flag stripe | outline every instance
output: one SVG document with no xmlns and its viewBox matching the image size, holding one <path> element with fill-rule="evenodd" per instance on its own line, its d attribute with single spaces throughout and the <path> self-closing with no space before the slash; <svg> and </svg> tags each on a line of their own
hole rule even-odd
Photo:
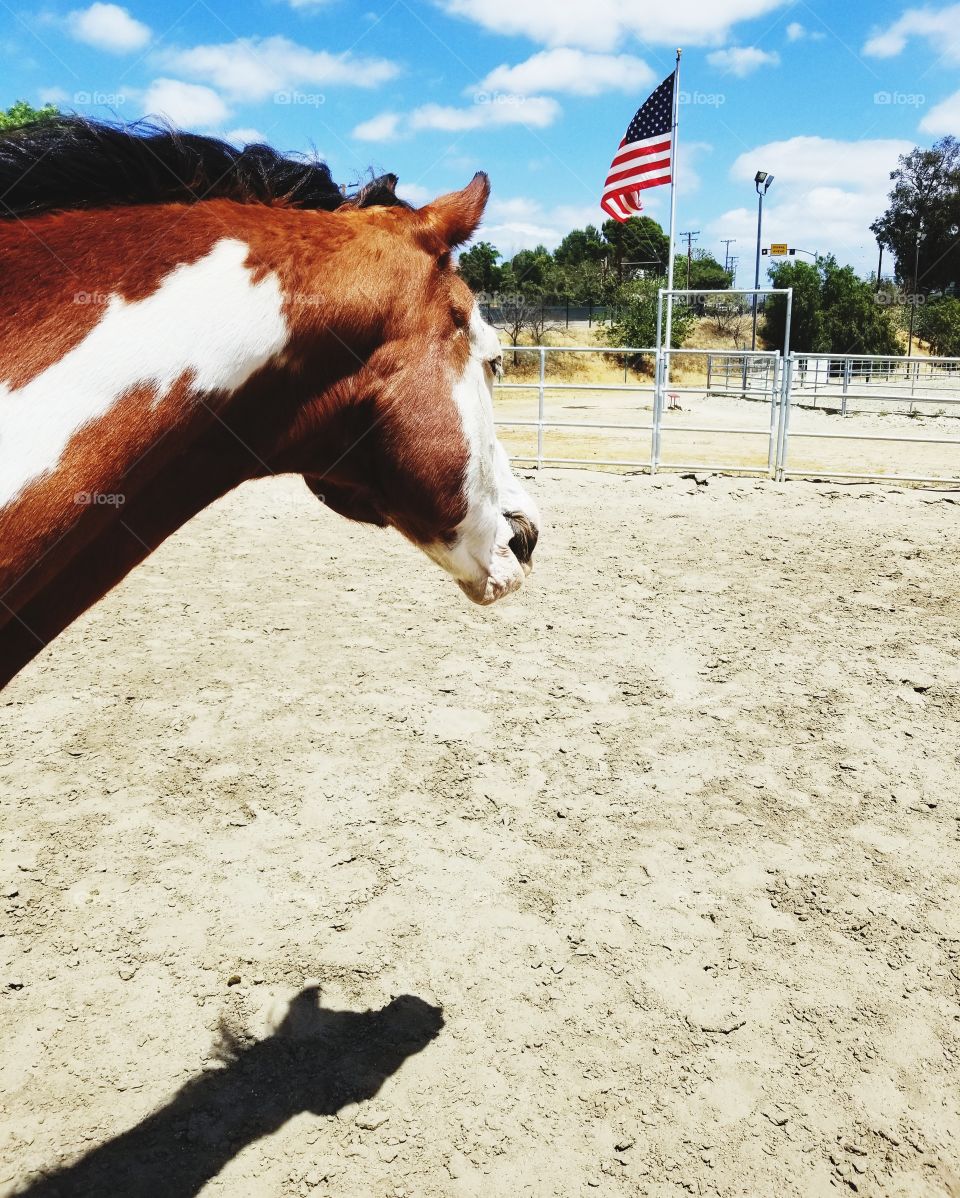
<svg viewBox="0 0 960 1198">
<path fill-rule="evenodd" d="M 674 95 L 677 75 L 674 71 L 659 86 L 636 113 L 617 149 L 605 179 L 600 204 L 602 210 L 618 221 L 626 221 L 632 214 L 642 211 L 639 192 L 649 188 L 671 183 L 673 146 L 672 138 Z"/>
<path fill-rule="evenodd" d="M 604 190 L 603 195 L 616 195 L 629 193 L 635 191 L 663 185 L 671 181 L 671 175 L 669 171 L 651 178 L 641 177 L 631 178 L 612 185 Z"/>
<path fill-rule="evenodd" d="M 671 147 L 671 141 L 657 138 L 653 143 L 645 142 L 631 143 L 620 148 L 615 156 L 611 165 L 614 166 L 622 162 L 632 160 L 638 157 L 647 156 L 662 152 L 669 152 Z"/>
<path fill-rule="evenodd" d="M 614 173 L 608 175 L 605 186 L 632 177 L 638 177 L 666 172 L 668 175 L 671 167 L 671 161 L 669 155 L 652 163 L 641 162 Z"/>
</svg>

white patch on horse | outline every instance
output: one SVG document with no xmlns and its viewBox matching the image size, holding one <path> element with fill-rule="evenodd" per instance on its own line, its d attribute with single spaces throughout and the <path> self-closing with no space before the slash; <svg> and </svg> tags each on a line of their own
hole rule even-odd
<svg viewBox="0 0 960 1198">
<path fill-rule="evenodd" d="M 286 345 L 289 335 L 278 278 L 270 273 L 256 283 L 246 263 L 250 248 L 239 239 L 220 240 L 203 259 L 178 266 L 161 280 L 155 292 L 131 304 L 112 294 L 100 321 L 73 350 L 17 391 L 0 381 L 0 507 L 8 505 L 29 483 L 56 470 L 69 443 L 79 430 L 105 415 L 122 396 L 137 386 L 152 387 L 156 404 L 187 371 L 193 375 L 192 390 L 198 395 L 233 392 Z"/>
<path fill-rule="evenodd" d="M 506 512 L 523 514 L 537 527 L 540 519 L 535 504 L 513 476 L 505 450 L 496 438 L 493 416 L 491 362 L 503 355 L 497 333 L 483 320 L 475 304 L 469 325 L 470 355 L 462 375 L 453 388 L 453 397 L 459 410 L 469 453 L 465 482 L 467 514 L 457 529 L 453 545 L 427 547 L 428 555 L 453 576 L 470 599 L 486 605 L 519 588 L 531 567 L 520 563 L 508 545 L 514 534 L 505 516 Z"/>
</svg>

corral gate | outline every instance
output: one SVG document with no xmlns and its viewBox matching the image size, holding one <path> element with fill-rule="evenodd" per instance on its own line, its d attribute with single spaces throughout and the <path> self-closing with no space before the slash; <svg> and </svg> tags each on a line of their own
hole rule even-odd
<svg viewBox="0 0 960 1198">
<path fill-rule="evenodd" d="M 792 322 L 793 288 L 763 288 L 738 290 L 716 290 L 660 289 L 658 293 L 655 379 L 650 470 L 654 474 L 661 465 L 661 442 L 665 402 L 668 397 L 699 388 L 673 387 L 670 382 L 671 359 L 687 354 L 701 356 L 708 353 L 726 360 L 727 368 L 734 359 L 741 364 L 743 396 L 751 392 L 768 398 L 770 410 L 767 472 L 771 478 L 781 478 L 786 451 L 786 432 L 789 420 L 791 356 L 790 343 Z M 673 349 L 667 341 L 675 297 L 706 303 L 708 297 L 731 298 L 735 296 L 751 296 L 755 304 L 766 295 L 784 295 L 786 299 L 784 345 L 775 351 L 721 351 Z M 673 430 L 688 433 L 715 433 L 754 437 L 759 431 L 754 428 L 715 426 L 675 426 Z M 723 466 L 672 463 L 671 468 L 723 469 Z"/>
</svg>

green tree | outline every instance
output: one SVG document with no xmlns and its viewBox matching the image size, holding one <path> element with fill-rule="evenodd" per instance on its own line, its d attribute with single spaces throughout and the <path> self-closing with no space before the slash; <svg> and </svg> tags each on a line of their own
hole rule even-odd
<svg viewBox="0 0 960 1198">
<path fill-rule="evenodd" d="M 669 239 L 659 224 L 649 216 L 631 217 L 624 223 L 610 219 L 603 223 L 602 232 L 605 240 L 611 248 L 611 263 L 619 279 L 625 278 L 624 263 L 640 264 L 639 268 L 657 275 L 666 275 L 669 253 Z"/>
<path fill-rule="evenodd" d="M 800 351 L 823 352 L 827 349 L 825 337 L 821 291 L 822 279 L 819 264 L 794 260 L 782 262 L 770 270 L 770 280 L 773 287 L 793 288 L 791 347 Z M 768 345 L 781 349 L 784 345 L 786 317 L 786 296 L 767 296 L 762 334 Z"/>
<path fill-rule="evenodd" d="M 481 241 L 462 253 L 459 258 L 458 269 L 461 276 L 474 292 L 493 293 L 499 288 L 502 276 L 502 269 L 498 264 L 500 254 L 490 242 Z"/>
<path fill-rule="evenodd" d="M 917 313 L 917 327 L 919 336 L 928 343 L 932 354 L 939 356 L 960 356 L 960 298 L 941 296 L 919 307 Z"/>
<path fill-rule="evenodd" d="M 0 110 L 0 131 L 9 130 L 35 121 L 50 119 L 59 115 L 57 108 L 51 104 L 44 105 L 40 108 L 34 108 L 26 100 L 18 100 L 7 110 Z"/>
<path fill-rule="evenodd" d="M 886 308 L 877 302 L 874 284 L 860 280 L 851 266 L 839 267 L 833 257 L 824 258 L 824 276 L 822 290 L 824 317 L 824 334 L 829 352 L 863 354 L 894 355 L 901 352 L 900 341 Z"/>
<path fill-rule="evenodd" d="M 565 297 L 575 303 L 604 302 L 611 283 L 611 277 L 604 262 L 583 262 L 576 266 L 559 267 L 557 271 L 557 295 Z"/>
<path fill-rule="evenodd" d="M 656 347 L 656 333 L 658 293 L 661 283 L 660 279 L 650 278 L 625 283 L 619 288 L 616 300 L 618 315 L 605 332 L 608 343 L 615 346 L 630 346 L 640 348 Z M 683 343 L 695 320 L 694 312 L 689 307 L 675 303 L 673 309 L 671 342 L 672 348 L 679 348 Z"/>
<path fill-rule="evenodd" d="M 520 250 L 509 262 L 513 283 L 516 289 L 539 295 L 551 290 L 556 280 L 556 274 L 554 260 L 548 249 L 542 245 L 538 245 L 534 250 Z"/>
<path fill-rule="evenodd" d="M 816 265 L 798 261 L 778 263 L 769 272 L 773 287 L 794 289 L 791 348 L 801 352 L 821 353 L 894 355 L 901 352 L 900 342 L 886 306 L 877 302 L 876 285 L 860 280 L 851 266 L 840 267 L 832 256 L 818 258 Z M 768 344 L 780 347 L 785 340 L 786 296 L 768 297 L 762 333 Z"/>
<path fill-rule="evenodd" d="M 956 233 L 960 226 L 960 140 L 947 135 L 928 149 L 919 147 L 900 157 L 898 167 L 890 174 L 894 184 L 886 211 L 870 226 L 879 243 L 894 253 L 898 283 L 909 288 L 913 286 L 918 231 L 920 236 L 919 250 L 918 291 L 923 294 L 945 289 L 960 282 L 960 253 Z"/>
<path fill-rule="evenodd" d="M 564 267 L 576 268 L 586 263 L 596 264 L 606 258 L 610 251 L 610 247 L 596 227 L 589 225 L 584 229 L 573 229 L 561 242 L 554 253 L 554 261 Z"/>
<path fill-rule="evenodd" d="M 693 256 L 690 265 L 690 288 L 696 290 L 728 290 L 732 284 L 730 273 L 724 269 L 723 265 L 706 251 L 697 251 Z M 675 270 L 675 283 L 680 286 L 680 280 L 686 280 L 686 260 L 678 259 Z"/>
</svg>

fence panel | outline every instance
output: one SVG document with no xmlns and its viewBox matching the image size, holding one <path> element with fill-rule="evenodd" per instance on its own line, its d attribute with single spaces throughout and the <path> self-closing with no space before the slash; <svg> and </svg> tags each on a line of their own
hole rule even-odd
<svg viewBox="0 0 960 1198">
<path fill-rule="evenodd" d="M 523 464 L 597 466 L 639 470 L 697 470 L 762 475 L 783 479 L 806 477 L 960 483 L 960 359 L 793 354 L 786 359 L 767 351 L 632 348 L 504 346 L 505 376 L 495 389 L 495 419 L 511 458 Z M 657 379 L 664 379 L 659 401 Z"/>
</svg>

